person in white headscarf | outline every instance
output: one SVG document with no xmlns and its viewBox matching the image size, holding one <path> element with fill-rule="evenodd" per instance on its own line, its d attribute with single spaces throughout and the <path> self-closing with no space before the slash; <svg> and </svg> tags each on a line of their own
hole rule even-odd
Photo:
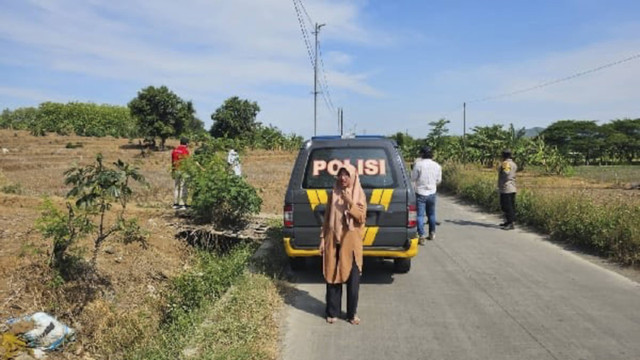
<svg viewBox="0 0 640 360">
<path fill-rule="evenodd" d="M 233 149 L 230 149 L 228 153 L 227 162 L 231 168 L 232 168 L 235 175 L 237 176 L 241 176 L 241 166 L 239 156 L 237 152 Z"/>
</svg>

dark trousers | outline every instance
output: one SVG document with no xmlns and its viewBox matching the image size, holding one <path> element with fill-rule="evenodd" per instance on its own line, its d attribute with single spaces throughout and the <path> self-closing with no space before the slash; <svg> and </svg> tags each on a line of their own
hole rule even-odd
<svg viewBox="0 0 640 360">
<path fill-rule="evenodd" d="M 353 260 L 352 269 L 346 283 L 347 289 L 347 319 L 351 319 L 356 315 L 358 302 L 360 279 L 360 273 L 354 258 Z M 343 284 L 332 284 L 326 283 L 326 317 L 340 317 Z"/>
<path fill-rule="evenodd" d="M 500 202 L 501 208 L 504 213 L 507 224 L 512 224 L 515 220 L 515 209 L 516 193 L 500 193 Z"/>
</svg>

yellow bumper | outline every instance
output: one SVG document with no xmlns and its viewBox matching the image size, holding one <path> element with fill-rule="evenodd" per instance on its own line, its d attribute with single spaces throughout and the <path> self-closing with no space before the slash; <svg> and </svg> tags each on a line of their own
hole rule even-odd
<svg viewBox="0 0 640 360">
<path fill-rule="evenodd" d="M 412 258 L 418 254 L 418 237 L 410 240 L 411 244 L 409 248 L 403 251 L 381 250 L 377 250 L 365 249 L 363 252 L 363 256 L 374 257 L 405 258 Z M 303 257 L 320 256 L 319 250 L 295 249 L 291 246 L 291 238 L 284 237 L 284 243 L 285 251 L 289 257 Z"/>
</svg>

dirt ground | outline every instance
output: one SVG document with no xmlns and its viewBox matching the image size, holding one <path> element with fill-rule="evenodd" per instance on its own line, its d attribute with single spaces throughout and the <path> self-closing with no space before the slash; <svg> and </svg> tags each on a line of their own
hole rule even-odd
<svg viewBox="0 0 640 360">
<path fill-rule="evenodd" d="M 128 139 L 101 138 L 49 135 L 42 137 L 34 137 L 23 131 L 0 130 L 0 148 L 7 149 L 0 153 L 0 298 L 0 320 L 41 311 L 53 313 L 78 330 L 80 343 L 83 339 L 83 333 L 104 331 L 110 324 L 104 320 L 133 310 L 154 306 L 150 300 L 157 299 L 170 278 L 189 267 L 192 249 L 174 236 L 184 221 L 171 209 L 173 185 L 170 175 L 170 148 L 178 145 L 176 140 L 167 140 L 168 151 L 143 154 L 136 141 L 131 143 Z M 98 152 L 102 153 L 107 164 L 119 159 L 136 165 L 150 184 L 150 188 L 134 187 L 135 195 L 127 208 L 127 218 L 137 218 L 142 228 L 149 232 L 148 244 L 145 250 L 139 243 L 126 244 L 114 238 L 106 241 L 98 257 L 97 268 L 101 279 L 108 285 L 101 287 L 99 293 L 92 295 L 86 307 L 80 309 L 71 301 L 80 295 L 72 293 L 73 289 L 57 287 L 46 266 L 51 248 L 51 240 L 45 240 L 35 227 L 43 197 L 47 196 L 62 209 L 67 188 L 64 184 L 64 171 L 75 165 L 85 165 L 94 161 Z M 295 154 L 284 152 L 255 151 L 242 156 L 243 171 L 249 182 L 258 188 L 263 199 L 263 214 L 271 218 L 281 213 L 284 193 Z M 90 351 L 93 347 L 85 342 L 77 351 L 78 358 L 82 358 L 84 351 Z M 87 258 L 91 253 L 91 245 L 89 241 L 79 244 Z M 82 144 L 81 148 L 67 148 L 67 144 Z M 63 358 L 74 358 L 72 354 L 65 354 Z"/>
</svg>

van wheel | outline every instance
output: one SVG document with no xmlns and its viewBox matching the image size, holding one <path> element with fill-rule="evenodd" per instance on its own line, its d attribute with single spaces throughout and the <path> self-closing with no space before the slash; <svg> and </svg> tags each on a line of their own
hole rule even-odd
<svg viewBox="0 0 640 360">
<path fill-rule="evenodd" d="M 394 272 L 399 273 L 407 273 L 410 271 L 411 265 L 411 259 L 400 258 L 396 258 L 395 260 L 394 258 Z"/>
<path fill-rule="evenodd" d="M 306 259 L 303 257 L 290 257 L 289 260 L 290 265 L 293 271 L 294 270 L 302 270 L 305 268 L 306 264 Z"/>
</svg>

